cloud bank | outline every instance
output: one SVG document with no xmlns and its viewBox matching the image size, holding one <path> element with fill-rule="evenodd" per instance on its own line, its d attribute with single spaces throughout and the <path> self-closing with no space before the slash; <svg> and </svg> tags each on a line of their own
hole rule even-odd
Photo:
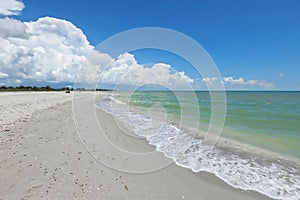
<svg viewBox="0 0 300 200">
<path fill-rule="evenodd" d="M 1 0 L 0 7 L 0 15 L 8 16 L 12 15 L 16 15 L 20 14 L 20 13 L 25 7 L 25 6 L 22 1 L 16 0 Z"/>
<path fill-rule="evenodd" d="M 117 58 L 110 66 L 109 70 L 105 70 L 101 76 L 101 82 L 110 83 L 114 83 L 124 85 L 133 85 L 140 86 L 146 84 L 158 84 L 167 87 L 174 88 L 188 88 L 193 83 L 193 79 L 189 77 L 183 72 L 173 72 L 171 67 L 169 64 L 161 63 L 156 63 L 149 67 L 146 67 L 140 64 L 139 65 L 133 55 L 128 53 L 124 53 Z"/>
<path fill-rule="evenodd" d="M 163 85 L 168 87 L 172 87 L 186 85 L 194 81 L 182 72 L 173 72 L 170 65 L 162 63 L 158 63 L 148 67 L 139 64 L 132 54 L 125 53 L 114 59 L 108 55 L 94 50 L 94 46 L 90 45 L 84 33 L 70 22 L 65 20 L 48 17 L 44 17 L 32 22 L 22 22 L 15 19 L 8 18 L 0 19 L 0 78 L 5 80 L 6 84 L 21 83 L 24 81 L 55 82 L 73 82 L 74 80 L 91 83 L 95 83 L 100 80 L 106 83 L 116 84 L 139 85 L 148 83 Z M 79 73 L 77 69 L 81 69 Z"/>
<path fill-rule="evenodd" d="M 70 22 L 62 19 L 47 17 L 40 18 L 36 21 L 24 22 L 6 17 L 0 19 L 0 83 L 11 85 L 36 82 L 49 83 L 74 82 L 74 81 L 92 84 L 102 83 L 116 85 L 141 86 L 147 84 L 154 84 L 175 89 L 191 89 L 197 87 L 195 81 L 183 72 L 176 72 L 169 64 L 163 63 L 157 63 L 147 67 L 139 63 L 132 54 L 126 52 L 114 58 L 107 54 L 96 51 L 82 31 Z M 246 81 L 242 78 L 235 79 L 231 77 L 225 77 L 222 81 L 215 77 L 204 77 L 201 82 L 208 85 L 223 84 L 228 88 L 235 87 L 246 86 L 266 88 L 270 88 L 274 85 L 265 81 L 253 80 Z M 20 13 L 25 6 L 21 1 L 13 0 L 2 0 L 0 7 L 0 15 L 16 15 Z"/>
<path fill-rule="evenodd" d="M 256 80 L 249 80 L 247 81 L 245 80 L 241 77 L 237 78 L 229 77 L 225 77 L 221 80 L 220 80 L 216 77 L 204 77 L 202 80 L 202 82 L 206 84 L 208 86 L 214 86 L 220 84 L 225 84 L 223 85 L 227 88 L 225 89 L 271 89 L 275 87 L 274 84 L 270 83 L 266 81 Z"/>
<path fill-rule="evenodd" d="M 88 42 L 83 32 L 68 21 L 47 17 L 41 18 L 34 22 L 26 22 L 24 23 L 17 20 L 8 18 L 0 19 L 0 72 L 8 74 L 7 81 L 12 82 L 18 80 L 29 80 L 57 82 L 64 81 L 72 81 L 75 73 L 86 58 L 86 56 L 93 48 Z"/>
</svg>

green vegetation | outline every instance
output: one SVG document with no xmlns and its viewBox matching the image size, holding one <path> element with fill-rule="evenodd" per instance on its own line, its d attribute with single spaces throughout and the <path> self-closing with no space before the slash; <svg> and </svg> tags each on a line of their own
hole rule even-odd
<svg viewBox="0 0 300 200">
<path fill-rule="evenodd" d="M 96 91 L 113 91 L 115 90 L 109 89 L 103 89 L 99 88 L 101 89 L 96 89 Z"/>
<path fill-rule="evenodd" d="M 20 85 L 22 86 L 17 86 L 15 87 L 11 86 L 5 87 L 7 86 L 1 86 L 0 88 L 0 92 L 6 92 L 15 91 L 13 92 L 22 91 L 58 91 L 73 90 L 73 88 L 71 88 L 71 89 L 67 87 L 59 88 L 53 88 L 47 85 L 48 86 L 43 86 L 39 87 L 35 86 L 26 86 Z M 112 91 L 114 90 L 106 89 L 91 89 L 81 88 L 77 88 L 74 90 L 81 91 L 95 91 L 93 90 L 100 91 Z"/>
<path fill-rule="evenodd" d="M 67 89 L 68 88 L 53 88 L 49 86 L 43 86 L 39 87 L 35 86 L 24 86 L 23 85 L 15 87 L 11 86 L 7 87 L 5 86 L 1 86 L 0 88 L 0 92 L 15 91 L 63 91 Z"/>
</svg>

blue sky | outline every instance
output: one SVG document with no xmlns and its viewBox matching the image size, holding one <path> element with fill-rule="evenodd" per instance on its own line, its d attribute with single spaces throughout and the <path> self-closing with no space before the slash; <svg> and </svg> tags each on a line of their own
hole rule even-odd
<svg viewBox="0 0 300 200">
<path fill-rule="evenodd" d="M 292 90 L 300 90 L 300 53 L 300 1 L 294 0 L 277 0 L 249 1 L 243 0 L 189 1 L 167 0 L 137 1 L 129 0 L 125 1 L 117 0 L 102 1 L 96 0 L 81 1 L 77 0 L 54 0 L 50 1 L 30 0 L 24 0 L 25 7 L 21 14 L 13 17 L 22 21 L 34 21 L 41 17 L 48 16 L 68 20 L 81 29 L 87 37 L 89 42 L 94 46 L 111 36 L 117 33 L 133 28 L 149 26 L 169 28 L 183 33 L 193 38 L 205 48 L 218 66 L 222 76 L 237 78 L 241 77 L 246 80 L 260 80 L 275 84 L 273 89 Z M 174 68 L 178 70 L 184 69 L 189 76 L 193 77 L 193 71 L 189 67 L 183 68 L 184 62 L 171 56 L 167 57 Z M 136 58 L 139 63 L 156 62 L 158 58 L 145 53 L 137 53 Z"/>
</svg>

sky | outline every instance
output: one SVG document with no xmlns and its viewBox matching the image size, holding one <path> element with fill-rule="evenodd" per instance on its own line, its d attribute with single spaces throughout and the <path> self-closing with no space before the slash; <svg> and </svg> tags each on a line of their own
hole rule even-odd
<svg viewBox="0 0 300 200">
<path fill-rule="evenodd" d="M 227 89 L 264 90 L 300 90 L 300 39 L 300 0 L 255 0 L 251 1 L 243 0 L 217 0 L 213 1 L 189 0 L 185 1 L 171 0 L 159 0 L 145 1 L 129 0 L 125 1 L 117 0 L 104 1 L 100 0 L 59 0 L 46 1 L 34 0 L 1 0 L 0 13 L 0 84 L 10 85 L 31 84 L 41 85 L 46 84 L 61 85 L 73 82 L 78 69 L 82 69 L 82 63 L 88 66 L 80 80 L 87 82 L 92 82 L 99 79 L 110 84 L 127 84 L 140 85 L 144 83 L 163 84 L 169 87 L 177 87 L 188 84 L 197 89 L 203 88 L 205 84 L 224 84 Z M 205 49 L 216 64 L 222 77 L 201 77 L 187 61 L 171 53 L 157 50 L 148 50 L 124 53 L 117 58 L 97 52 L 93 48 L 106 39 L 120 32 L 141 27 L 161 27 L 178 31 L 194 39 Z M 114 61 L 109 70 L 102 67 Z"/>
</svg>

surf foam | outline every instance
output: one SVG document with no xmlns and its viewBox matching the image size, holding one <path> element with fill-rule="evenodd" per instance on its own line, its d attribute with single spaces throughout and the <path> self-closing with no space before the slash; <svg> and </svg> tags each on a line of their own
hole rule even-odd
<svg viewBox="0 0 300 200">
<path fill-rule="evenodd" d="M 202 140 L 195 133 L 180 129 L 170 122 L 156 119 L 130 110 L 127 108 L 126 104 L 116 99 L 112 95 L 108 95 L 96 100 L 95 106 L 111 114 L 116 117 L 124 123 L 131 126 L 136 134 L 145 138 L 150 144 L 155 146 L 157 151 L 163 152 L 164 155 L 174 160 L 177 165 L 190 169 L 196 173 L 202 171 L 212 173 L 226 182 L 231 186 L 245 190 L 254 190 L 273 198 L 280 199 L 296 200 L 300 199 L 300 179 L 299 170 L 292 167 L 288 167 L 273 163 L 264 162 L 260 162 L 255 158 L 243 158 L 232 152 L 216 147 L 212 148 L 204 144 Z"/>
</svg>

